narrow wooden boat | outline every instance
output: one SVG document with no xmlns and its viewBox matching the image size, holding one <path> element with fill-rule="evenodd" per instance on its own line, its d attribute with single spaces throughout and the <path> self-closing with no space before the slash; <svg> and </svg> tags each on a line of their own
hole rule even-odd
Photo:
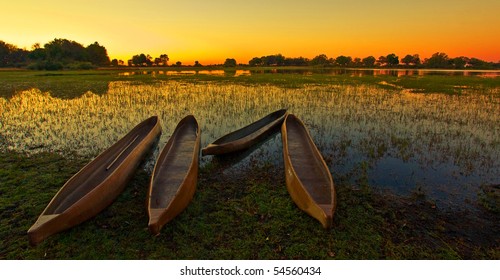
<svg viewBox="0 0 500 280">
<path fill-rule="evenodd" d="M 198 169 L 200 146 L 200 129 L 194 116 L 190 115 L 180 121 L 169 140 L 160 154 L 154 168 L 150 183 L 147 203 L 149 218 L 149 229 L 152 234 L 158 235 L 163 226 L 183 211 L 192 199 L 196 188 L 198 173 Z"/>
<path fill-rule="evenodd" d="M 279 127 L 283 121 L 286 113 L 286 109 L 281 109 L 270 114 L 257 121 L 250 124 L 242 128 L 232 132 L 216 140 L 206 147 L 202 149 L 202 155 L 220 155 L 234 152 L 244 150 L 257 143 L 274 132 L 279 131 Z"/>
<path fill-rule="evenodd" d="M 336 196 L 333 182 L 331 174 L 326 164 L 302 121 L 293 114 L 289 114 L 285 119 L 281 129 L 282 135 L 284 161 L 286 177 L 286 183 L 288 191 L 293 200 L 299 208 L 318 220 L 326 229 L 331 226 L 334 212 L 336 207 Z"/>
<path fill-rule="evenodd" d="M 120 140 L 103 152 L 67 181 L 52 199 L 33 226 L 28 231 L 29 240 L 32 245 L 36 245 L 51 235 L 70 228 L 85 221 L 94 216 L 111 204 L 131 179 L 142 160 L 146 156 L 158 137 L 161 133 L 161 127 L 158 117 L 154 116 L 147 119 L 139 124 Z"/>
</svg>

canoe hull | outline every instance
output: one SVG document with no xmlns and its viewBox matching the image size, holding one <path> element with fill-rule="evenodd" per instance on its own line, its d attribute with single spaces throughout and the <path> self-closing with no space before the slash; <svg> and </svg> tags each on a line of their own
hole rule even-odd
<svg viewBox="0 0 500 280">
<path fill-rule="evenodd" d="M 149 218 L 148 228 L 153 235 L 158 235 L 162 227 L 177 216 L 188 206 L 194 195 L 198 179 L 199 159 L 201 136 L 200 129 L 194 116 L 189 115 L 179 122 L 174 132 L 160 154 L 154 168 L 150 183 L 147 205 Z"/>
<path fill-rule="evenodd" d="M 331 227 L 334 213 L 336 206 L 336 199 L 335 190 L 332 177 L 327 166 L 302 121 L 293 115 L 289 114 L 285 119 L 281 128 L 283 145 L 283 151 L 286 183 L 287 189 L 292 199 L 299 208 L 316 219 L 326 228 Z"/>
<path fill-rule="evenodd" d="M 130 181 L 141 162 L 150 150 L 158 136 L 161 134 L 161 125 L 156 117 L 152 117 L 139 124 L 128 134 L 112 146 L 102 153 L 65 183 L 48 205 L 35 223 L 28 231 L 28 235 L 30 244 L 35 245 L 52 235 L 75 226 L 93 217 L 110 205 L 124 189 L 127 183 Z M 106 168 L 101 162 L 108 159 L 109 151 L 117 149 L 125 145 L 127 139 L 130 143 L 130 138 L 138 142 L 133 146 L 126 147 L 127 153 L 123 154 L 119 154 L 120 161 L 113 163 L 116 165 L 105 171 L 101 169 Z M 93 184 L 88 183 L 88 186 L 82 185 L 75 186 L 81 181 L 86 182 L 84 177 L 88 177 L 97 166 L 100 170 L 95 172 L 103 172 L 109 171 L 109 175 L 102 180 Z M 64 204 L 66 199 L 62 196 L 74 195 L 72 189 L 80 191 L 83 188 L 89 188 L 84 195 L 77 199 L 62 211 L 58 211 L 58 204 Z M 139 128 L 148 124 L 147 133 L 141 136 L 141 139 L 131 137 L 133 133 L 138 133 Z"/>
<path fill-rule="evenodd" d="M 278 132 L 286 113 L 285 108 L 272 113 L 253 123 L 230 133 L 216 140 L 206 147 L 202 149 L 202 155 L 221 155 L 245 150 L 258 143 L 273 133 Z"/>
</svg>

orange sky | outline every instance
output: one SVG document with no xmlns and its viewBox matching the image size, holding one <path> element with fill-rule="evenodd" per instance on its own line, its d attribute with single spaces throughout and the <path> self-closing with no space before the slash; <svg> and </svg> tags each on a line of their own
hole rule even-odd
<svg viewBox="0 0 500 280">
<path fill-rule="evenodd" d="M 423 59 L 437 52 L 445 52 L 451 57 L 462 56 L 475 57 L 489 61 L 500 61 L 500 0 L 422 0 L 418 1 L 366 0 L 254 0 L 250 1 L 228 0 L 191 0 L 181 1 L 147 0 L 140 1 L 130 0 L 111 1 L 93 0 L 49 0 L 43 1 L 25 0 L 2 3 L 2 16 L 0 20 L 0 40 L 28 49 L 35 43 L 44 44 L 56 38 L 65 38 L 87 45 L 96 41 L 107 48 L 110 58 L 127 60 L 135 54 L 144 53 L 156 57 L 163 53 L 169 54 L 171 64 L 180 61 L 187 66 L 197 60 L 204 64 L 223 63 L 226 58 L 235 58 L 238 62 L 247 63 L 253 57 L 280 53 L 287 57 L 305 56 L 310 59 L 321 53 L 333 58 L 342 55 L 362 58 L 371 55 L 376 57 L 394 52 L 401 57 L 407 54 L 419 54 Z"/>
</svg>

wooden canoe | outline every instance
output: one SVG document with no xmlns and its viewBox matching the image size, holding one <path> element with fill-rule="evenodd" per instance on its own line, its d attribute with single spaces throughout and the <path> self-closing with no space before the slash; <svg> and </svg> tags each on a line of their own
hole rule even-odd
<svg viewBox="0 0 500 280">
<path fill-rule="evenodd" d="M 136 126 L 130 132 L 109 148 L 99 155 L 68 180 L 52 199 L 33 226 L 28 231 L 29 240 L 32 245 L 36 245 L 51 235 L 70 228 L 85 221 L 94 216 L 111 204 L 122 191 L 133 175 L 143 159 L 148 153 L 158 137 L 161 133 L 161 127 L 158 117 L 154 116 L 147 119 Z"/>
<path fill-rule="evenodd" d="M 281 128 L 282 136 L 284 161 L 286 177 L 286 183 L 288 191 L 293 200 L 299 208 L 318 220 L 326 229 L 331 226 L 336 205 L 336 197 L 335 190 L 331 174 L 319 151 L 315 145 L 308 131 L 302 121 L 293 114 L 289 114 L 285 119 Z"/>
<path fill-rule="evenodd" d="M 149 218 L 149 222 L 148 226 L 151 233 L 155 235 L 159 234 L 162 227 L 184 210 L 192 199 L 196 188 L 198 173 L 198 169 L 200 146 L 200 129 L 194 116 L 190 115 L 180 121 L 169 140 L 160 154 L 154 168 L 150 183 L 147 205 Z"/>
<path fill-rule="evenodd" d="M 257 143 L 274 132 L 279 131 L 279 127 L 283 121 L 286 113 L 286 109 L 281 109 L 270 114 L 257 121 L 250 124 L 242 128 L 225 135 L 215 141 L 202 149 L 202 155 L 220 155 L 244 150 Z"/>
</svg>

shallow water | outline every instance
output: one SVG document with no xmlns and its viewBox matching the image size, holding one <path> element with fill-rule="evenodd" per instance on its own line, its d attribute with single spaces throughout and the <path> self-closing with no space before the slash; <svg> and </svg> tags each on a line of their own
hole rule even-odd
<svg viewBox="0 0 500 280">
<path fill-rule="evenodd" d="M 193 114 L 201 126 L 203 146 L 228 133 L 281 108 L 286 108 L 304 121 L 336 180 L 346 180 L 354 185 L 368 184 L 373 187 L 404 195 L 423 193 L 442 207 L 466 207 L 476 201 L 480 186 L 500 183 L 500 97 L 498 92 L 469 91 L 460 95 L 420 94 L 398 89 L 384 89 L 374 86 L 357 86 L 337 85 L 307 86 L 292 89 L 266 85 L 252 86 L 204 82 L 196 84 L 169 81 L 153 84 L 139 84 L 127 82 L 111 82 L 107 94 L 99 95 L 90 92 L 72 99 L 60 99 L 35 89 L 19 93 L 9 99 L 0 98 L 0 149 L 31 153 L 46 151 L 70 155 L 76 153 L 90 159 L 110 146 L 138 123 L 152 115 L 158 115 L 164 128 L 158 147 L 163 147 L 178 122 L 187 114 Z M 244 157 L 233 159 L 224 172 L 228 175 L 248 170 L 251 165 L 273 165 L 282 169 L 281 137 L 278 133 Z M 201 165 L 216 164 L 218 159 L 202 157 Z M 151 158 L 146 167 L 150 169 L 154 163 Z"/>
<path fill-rule="evenodd" d="M 373 76 L 394 76 L 398 77 L 407 76 L 425 76 L 430 75 L 467 77 L 472 76 L 492 78 L 500 77 L 500 70 L 449 70 L 427 69 L 372 69 L 350 68 L 269 68 L 263 69 L 255 68 L 257 69 L 213 70 L 178 70 L 126 71 L 118 74 L 121 76 L 147 75 L 158 76 L 173 76 L 196 75 L 225 76 L 249 76 L 259 74 L 293 74 L 312 75 L 316 74 L 337 75 L 345 75 L 354 77 Z"/>
</svg>

